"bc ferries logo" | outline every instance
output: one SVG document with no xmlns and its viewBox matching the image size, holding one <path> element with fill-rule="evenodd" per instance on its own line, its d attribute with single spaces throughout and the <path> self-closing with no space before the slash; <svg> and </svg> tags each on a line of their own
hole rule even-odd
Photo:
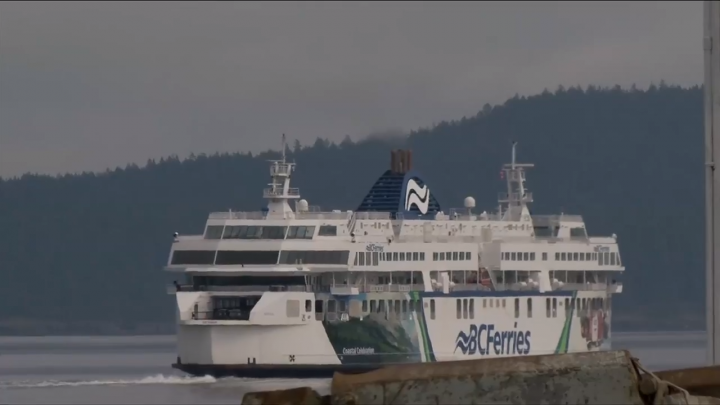
<svg viewBox="0 0 720 405">
<path fill-rule="evenodd" d="M 417 206 L 420 212 L 424 215 L 427 213 L 430 199 L 429 198 L 429 190 L 426 184 L 421 187 L 414 179 L 410 179 L 407 183 L 405 201 L 405 210 L 408 212 L 413 205 Z"/>
<path fill-rule="evenodd" d="M 482 324 L 478 325 L 471 325 L 467 334 L 461 330 L 456 339 L 455 353 L 459 349 L 463 354 L 472 355 L 478 353 L 482 356 L 493 354 L 498 355 L 529 355 L 531 348 L 531 332 L 516 329 L 508 331 L 496 329 L 495 324 Z M 517 321 L 513 326 L 517 329 Z"/>
</svg>

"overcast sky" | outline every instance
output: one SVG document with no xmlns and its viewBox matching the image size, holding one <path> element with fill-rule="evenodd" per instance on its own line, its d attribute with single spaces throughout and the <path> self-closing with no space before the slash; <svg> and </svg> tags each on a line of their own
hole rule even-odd
<svg viewBox="0 0 720 405">
<path fill-rule="evenodd" d="M 340 141 L 347 133 L 356 140 L 370 133 L 392 129 L 408 130 L 476 113 L 486 103 L 500 103 L 517 93 L 528 95 L 563 85 L 646 85 L 662 80 L 682 86 L 702 83 L 702 2 L 600 2 L 326 3 L 56 2 L 4 2 L 0 2 L 0 176 L 6 177 L 28 172 L 51 173 L 99 170 L 177 153 L 277 149 L 281 133 L 309 144 L 318 136 Z"/>
</svg>

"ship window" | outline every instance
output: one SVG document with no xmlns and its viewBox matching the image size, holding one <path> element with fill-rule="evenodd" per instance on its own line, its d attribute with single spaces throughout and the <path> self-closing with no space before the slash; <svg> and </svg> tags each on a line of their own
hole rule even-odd
<svg viewBox="0 0 720 405">
<path fill-rule="evenodd" d="M 405 252 L 400 252 L 399 255 L 399 260 L 401 261 L 405 261 Z"/>
<path fill-rule="evenodd" d="M 561 254 L 561 261 L 566 261 L 566 253 L 564 252 L 562 253 Z"/>
<path fill-rule="evenodd" d="M 347 302 L 345 301 L 339 300 L 338 303 L 339 312 L 347 312 Z"/>
<path fill-rule="evenodd" d="M 494 302 L 494 300 L 493 299 L 489 299 L 489 304 L 490 308 L 493 308 Z"/>
<path fill-rule="evenodd" d="M 349 256 L 349 251 L 282 251 L 280 255 L 280 264 L 296 264 L 300 263 L 307 264 L 347 264 Z M 364 265 L 363 260 L 362 253 L 360 253 L 360 265 Z"/>
<path fill-rule="evenodd" d="M 222 225 L 209 225 L 211 226 L 207 226 L 205 234 L 205 239 L 220 239 L 222 238 L 223 230 L 224 226 Z"/>
<path fill-rule="evenodd" d="M 365 261 L 367 266 L 371 266 L 372 264 L 372 257 L 371 252 L 365 252 Z"/>
<path fill-rule="evenodd" d="M 378 300 L 378 307 L 377 312 L 380 313 L 384 313 L 385 311 L 385 300 L 380 299 L 382 300 Z"/>
<path fill-rule="evenodd" d="M 439 259 L 440 261 L 444 261 L 445 259 L 445 252 L 440 252 L 439 255 Z"/>
<path fill-rule="evenodd" d="M 407 313 L 408 311 L 408 302 L 407 300 L 403 300 L 402 303 L 402 311 L 403 313 Z"/>
<path fill-rule="evenodd" d="M 316 314 L 323 313 L 323 301 L 321 300 L 316 300 L 315 303 L 315 312 Z"/>
<path fill-rule="evenodd" d="M 527 316 L 528 318 L 532 318 L 532 298 L 528 298 L 527 301 Z"/>
<path fill-rule="evenodd" d="M 604 257 L 602 253 L 601 252 L 598 256 L 598 264 L 601 265 L 605 265 L 605 262 Z"/>
<path fill-rule="evenodd" d="M 412 260 L 411 257 L 411 252 L 406 252 L 406 259 L 407 261 L 411 261 Z"/>
<path fill-rule="evenodd" d="M 286 231 L 287 231 L 287 227 L 277 226 L 263 226 L 262 229 L 261 239 L 284 239 Z"/>
<path fill-rule="evenodd" d="M 557 298 L 553 298 L 552 301 L 552 317 L 555 318 L 557 317 Z"/>
<path fill-rule="evenodd" d="M 450 261 L 451 259 L 452 261 L 451 256 L 451 252 L 446 252 L 446 260 Z"/>
<path fill-rule="evenodd" d="M 555 261 L 560 261 L 560 253 L 556 252 L 555 255 Z"/>
<path fill-rule="evenodd" d="M 426 260 L 425 259 L 425 254 L 424 252 L 420 252 L 419 256 L 419 260 L 422 261 Z"/>
<path fill-rule="evenodd" d="M 482 303 L 483 308 L 487 308 L 487 301 L 488 300 L 484 299 L 483 298 Z"/>
<path fill-rule="evenodd" d="M 471 252 L 466 252 L 466 260 L 472 260 L 472 256 Z"/>
<path fill-rule="evenodd" d="M 581 252 L 579 254 L 579 260 L 581 261 L 585 261 L 585 254 Z"/>
<path fill-rule="evenodd" d="M 289 228 L 287 239 L 312 239 L 315 230 L 315 226 L 293 226 Z"/>
<path fill-rule="evenodd" d="M 370 300 L 369 308 L 369 312 L 372 313 L 377 312 L 377 305 L 376 300 Z"/>
<path fill-rule="evenodd" d="M 336 311 L 336 301 L 331 299 L 327 301 L 327 312 L 330 313 L 335 313 Z"/>
<path fill-rule="evenodd" d="M 551 317 L 551 305 L 550 298 L 546 298 L 546 317 L 549 318 Z"/>
<path fill-rule="evenodd" d="M 584 239 L 586 238 L 586 233 L 584 228 L 571 228 L 570 231 L 570 235 L 571 239 L 579 238 Z"/>
<path fill-rule="evenodd" d="M 514 314 L 515 318 L 519 318 L 520 314 L 520 305 L 519 298 L 515 298 L 514 301 Z"/>
<path fill-rule="evenodd" d="M 392 261 L 392 253 L 390 252 L 388 252 L 384 254 L 385 256 L 385 261 Z"/>
<path fill-rule="evenodd" d="M 470 319 L 474 319 L 474 308 L 475 304 L 474 299 L 470 299 L 469 302 L 469 315 Z"/>
<path fill-rule="evenodd" d="M 575 302 L 576 306 L 575 304 L 576 313 L 577 317 L 580 317 L 581 309 L 581 299 L 577 298 Z"/>
<path fill-rule="evenodd" d="M 312 301 L 310 300 L 306 300 L 305 303 L 305 311 L 308 312 L 312 312 Z"/>
<path fill-rule="evenodd" d="M 453 252 L 452 255 L 452 260 L 457 261 L 459 260 L 459 256 L 458 252 Z"/>
<path fill-rule="evenodd" d="M 579 256 L 578 258 L 579 254 L 576 252 L 574 252 L 573 255 L 573 260 L 575 261 L 579 261 Z"/>
<path fill-rule="evenodd" d="M 278 259 L 278 251 L 218 251 L 215 263 L 217 265 L 265 265 L 276 264 Z"/>
<path fill-rule="evenodd" d="M 337 236 L 337 227 L 333 225 L 322 225 L 321 227 L 320 225 L 318 232 L 318 236 Z"/>
<path fill-rule="evenodd" d="M 173 252 L 171 260 L 171 265 L 212 265 L 215 258 L 215 250 L 177 250 Z"/>
<path fill-rule="evenodd" d="M 364 266 L 365 264 L 365 257 L 364 252 L 359 252 L 358 255 L 358 263 L 360 266 Z"/>
<path fill-rule="evenodd" d="M 432 299 L 430 301 L 430 316 L 433 321 L 436 317 L 435 302 L 435 301 L 436 300 Z"/>
<path fill-rule="evenodd" d="M 438 261 L 438 258 L 439 256 L 437 252 L 433 252 L 433 261 Z"/>
<path fill-rule="evenodd" d="M 530 255 L 530 260 L 533 261 L 535 260 L 535 252 L 531 252 Z"/>
<path fill-rule="evenodd" d="M 456 299 L 456 317 L 457 319 L 461 319 L 461 312 L 462 308 L 461 301 L 460 299 Z"/>
<path fill-rule="evenodd" d="M 614 252 L 610 253 L 610 265 L 614 266 L 615 264 L 616 266 L 616 256 Z"/>
<path fill-rule="evenodd" d="M 392 259 L 393 261 L 397 261 L 399 260 L 399 256 L 398 252 L 393 252 L 392 255 Z"/>
<path fill-rule="evenodd" d="M 379 252 L 372 252 L 373 266 L 378 266 L 379 264 Z"/>
<path fill-rule="evenodd" d="M 525 261 L 529 261 L 529 254 L 528 252 L 524 252 L 523 255 L 523 260 Z"/>
<path fill-rule="evenodd" d="M 516 260 L 517 260 L 516 256 L 516 252 L 511 252 L 511 260 L 515 261 Z"/>
<path fill-rule="evenodd" d="M 570 300 L 569 298 L 565 298 L 564 302 L 565 312 L 565 317 L 568 318 L 570 317 L 570 313 L 571 309 Z"/>
<path fill-rule="evenodd" d="M 413 261 L 417 261 L 419 260 L 419 256 L 420 256 L 418 252 L 413 252 Z"/>
</svg>

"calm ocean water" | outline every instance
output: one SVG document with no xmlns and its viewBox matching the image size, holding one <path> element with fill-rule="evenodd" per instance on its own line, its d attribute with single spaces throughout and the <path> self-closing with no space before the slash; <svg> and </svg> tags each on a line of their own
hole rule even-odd
<svg viewBox="0 0 720 405">
<path fill-rule="evenodd" d="M 9 404 L 239 404 L 244 393 L 251 390 L 275 389 L 309 385 L 324 394 L 329 390 L 329 380 L 274 380 L 194 378 L 172 370 L 169 366 L 175 358 L 174 336 L 135 336 L 131 337 L 0 337 L 0 403 Z M 659 370 L 703 365 L 705 360 L 705 336 L 703 332 L 655 332 L 651 333 L 613 333 L 613 349 L 630 349 L 650 369 Z"/>
</svg>

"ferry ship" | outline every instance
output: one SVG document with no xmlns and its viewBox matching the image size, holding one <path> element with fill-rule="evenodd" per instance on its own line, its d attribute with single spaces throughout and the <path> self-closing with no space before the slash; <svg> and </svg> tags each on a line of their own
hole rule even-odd
<svg viewBox="0 0 720 405">
<path fill-rule="evenodd" d="M 355 211 L 322 211 L 300 198 L 300 190 L 289 186 L 296 164 L 285 159 L 270 162 L 270 184 L 262 191 L 268 207 L 260 212 L 211 212 L 202 235 L 187 236 L 175 234 L 166 270 L 178 273 L 178 279 L 167 290 L 177 298 L 177 361 L 171 366 L 193 375 L 296 378 L 330 377 L 335 372 L 358 373 L 397 363 L 428 362 L 601 350 L 610 348 L 612 294 L 622 293 L 622 283 L 615 280 L 624 270 L 615 236 L 589 237 L 582 216 L 565 214 L 541 216 L 531 214 L 528 205 L 534 197 L 526 187 L 526 170 L 534 165 L 516 163 L 516 146 L 513 142 L 511 162 L 501 169 L 508 190 L 500 194 L 497 212 L 475 212 L 475 199 L 467 196 L 463 208 L 443 210 L 428 185 L 412 167 L 412 151 L 391 151 L 391 166 L 376 181 Z"/>
</svg>

